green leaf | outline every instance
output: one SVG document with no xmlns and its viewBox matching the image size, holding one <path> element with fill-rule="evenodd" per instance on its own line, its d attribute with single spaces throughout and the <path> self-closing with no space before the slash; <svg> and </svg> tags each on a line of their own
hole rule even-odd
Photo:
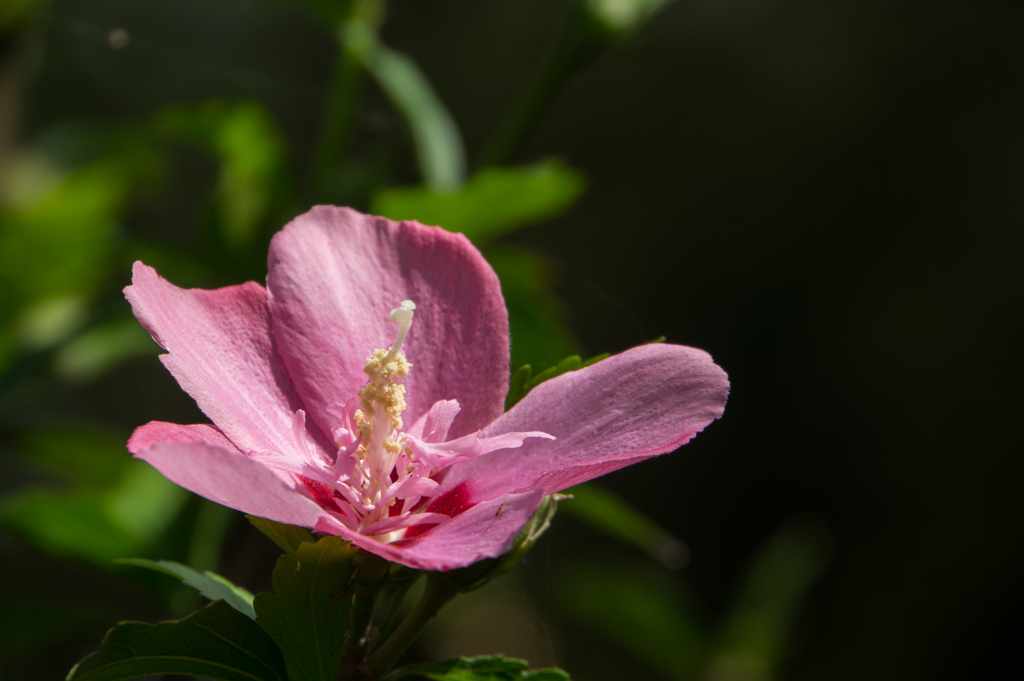
<svg viewBox="0 0 1024 681">
<path fill-rule="evenodd" d="M 263 106 L 255 102 L 230 102 L 214 100 L 197 107 L 173 106 L 163 109 L 156 118 L 155 125 L 162 133 L 184 136 L 215 155 L 221 164 L 215 192 L 216 211 L 225 245 L 235 252 L 253 245 L 262 223 L 269 213 L 274 195 L 275 179 L 283 174 L 286 161 L 286 146 L 282 135 L 273 119 Z"/>
<path fill-rule="evenodd" d="M 584 6 L 587 13 L 595 19 L 616 38 L 623 38 L 637 31 L 665 6 L 673 0 L 586 0 Z"/>
<path fill-rule="evenodd" d="M 607 353 L 593 357 L 585 362 L 577 355 L 567 357 L 557 364 L 541 372 L 535 376 L 531 376 L 532 370 L 530 365 L 524 365 L 517 370 L 510 381 L 510 389 L 506 399 L 506 411 L 516 404 L 532 389 L 546 381 L 566 373 L 592 365 L 608 357 Z"/>
<path fill-rule="evenodd" d="M 93 486 L 110 486 L 118 482 L 131 460 L 125 453 L 125 438 L 122 433 L 105 429 L 55 425 L 44 427 L 28 428 L 20 432 L 16 440 L 15 450 L 24 455 L 34 463 L 61 474 L 77 484 Z"/>
<path fill-rule="evenodd" d="M 373 196 L 370 212 L 397 220 L 416 220 L 429 225 L 439 225 L 452 232 L 461 232 L 479 246 L 511 230 L 543 220 L 558 214 L 569 208 L 583 192 L 586 184 L 583 174 L 552 158 L 532 166 L 517 168 L 486 168 L 473 175 L 458 191 L 445 193 L 426 187 L 405 187 L 385 189 Z"/>
<path fill-rule="evenodd" d="M 102 494 L 87 489 L 72 494 L 33 490 L 20 493 L 4 499 L 0 507 L 0 525 L 34 545 L 56 555 L 85 559 L 107 567 L 117 557 L 141 552 L 143 548 L 136 539 L 110 519 L 102 508 Z"/>
<path fill-rule="evenodd" d="M 185 584 L 194 588 L 203 596 L 212 601 L 221 600 L 255 621 L 256 616 L 252 605 L 254 597 L 248 590 L 235 585 L 225 578 L 210 571 L 201 573 L 185 565 L 167 560 L 150 560 L 138 558 L 115 559 L 115 563 L 137 566 L 161 572 L 177 578 Z"/>
<path fill-rule="evenodd" d="M 280 523 L 271 520 L 250 515 L 246 515 L 247 519 L 260 531 L 269 538 L 280 548 L 294 558 L 297 550 L 302 543 L 315 543 L 315 540 L 310 532 L 305 528 Z"/>
<path fill-rule="evenodd" d="M 668 678 L 677 679 L 697 679 L 697 672 L 705 659 L 707 644 L 695 617 L 670 574 L 658 567 L 650 565 L 612 564 L 605 558 L 567 566 L 557 574 L 554 592 L 559 606 L 569 617 L 612 644 L 620 646 Z M 636 678 L 645 678 L 647 674 L 638 673 Z"/>
<path fill-rule="evenodd" d="M 100 287 L 117 241 L 116 218 L 127 202 L 132 177 L 124 165 L 113 161 L 96 162 L 68 174 L 61 172 L 40 155 L 24 155 L 11 161 L 0 196 L 0 370 L 14 357 L 17 349 L 36 350 L 55 346 L 79 329 L 86 320 L 90 300 Z"/>
<path fill-rule="evenodd" d="M 594 483 L 586 483 L 568 489 L 563 492 L 573 498 L 562 506 L 566 512 L 598 530 L 606 533 L 625 543 L 639 548 L 672 569 L 680 569 L 686 562 L 689 552 L 684 544 L 613 492 Z"/>
<path fill-rule="evenodd" d="M 146 463 L 127 457 L 124 452 L 124 439 L 87 429 L 61 428 L 46 434 L 42 429 L 27 432 L 19 443 L 24 452 L 46 466 L 66 474 L 76 486 L 71 492 L 46 489 L 29 489 L 4 498 L 0 503 L 0 526 L 14 532 L 26 541 L 55 555 L 86 559 L 108 569 L 114 559 L 128 555 L 145 554 L 177 515 L 189 493 L 168 480 Z"/>
<path fill-rule="evenodd" d="M 554 293 L 555 278 L 552 264 L 545 256 L 523 248 L 501 246 L 488 248 L 484 254 L 501 280 L 502 290 L 509 313 L 510 332 L 512 337 L 511 360 L 513 367 L 528 364 L 544 367 L 553 365 L 568 355 L 579 352 L 579 344 L 568 323 L 566 313 L 561 302 Z"/>
<path fill-rule="evenodd" d="M 217 601 L 183 619 L 155 624 L 128 622 L 119 624 L 108 632 L 99 651 L 83 659 L 68 675 L 67 681 L 118 681 L 162 674 L 188 675 L 218 681 L 288 681 L 280 652 L 268 635 L 252 621 L 221 601 Z"/>
<path fill-rule="evenodd" d="M 465 156 L 462 140 L 457 125 L 414 61 L 407 56 L 389 48 L 380 41 L 371 26 L 363 20 L 353 18 L 344 25 L 340 36 L 345 47 L 375 79 L 394 107 L 403 117 L 409 128 L 421 174 L 426 185 L 438 192 L 453 191 L 461 186 L 465 173 Z"/>
<path fill-rule="evenodd" d="M 136 459 L 128 459 L 124 475 L 118 484 L 104 491 L 100 502 L 107 516 L 143 545 L 149 545 L 167 528 L 190 496 L 189 492 L 171 482 L 152 466 Z"/>
<path fill-rule="evenodd" d="M 350 584 L 354 575 L 353 557 L 359 549 L 337 537 L 324 537 L 314 544 L 302 543 L 295 549 L 295 556 L 285 555 L 279 558 L 273 574 L 273 593 L 264 592 L 257 595 L 254 602 L 258 624 L 270 635 L 282 650 L 290 681 L 334 681 L 338 678 L 342 657 L 342 645 L 347 629 L 352 603 Z"/>
<path fill-rule="evenodd" d="M 734 608 L 729 612 L 722 631 L 719 650 L 711 664 L 719 678 L 749 678 L 752 671 L 769 677 L 783 658 L 796 616 L 810 588 L 814 585 L 828 561 L 831 542 L 826 530 L 814 523 L 798 522 L 782 528 L 753 559 L 747 578 L 740 591 Z"/>
<path fill-rule="evenodd" d="M 522 660 L 496 655 L 471 658 L 458 658 L 435 663 L 411 665 L 398 669 L 384 677 L 384 681 L 393 681 L 409 676 L 421 677 L 435 681 L 569 681 L 569 675 L 560 669 L 527 670 L 528 663 Z"/>
<path fill-rule="evenodd" d="M 156 355 L 159 348 L 142 326 L 133 318 L 125 318 L 96 326 L 82 333 L 76 338 L 60 349 L 54 360 L 54 369 L 58 376 L 65 379 L 82 381 L 96 378 L 123 361 L 139 355 Z"/>
<path fill-rule="evenodd" d="M 88 296 L 101 284 L 106 262 L 111 253 L 115 236 L 115 215 L 123 207 L 128 191 L 124 168 L 113 162 L 97 162 L 67 175 L 60 175 L 57 170 L 34 171 L 31 164 L 46 164 L 45 160 L 27 158 L 11 172 L 16 177 L 9 182 L 18 189 L 7 187 L 8 193 L 16 192 L 0 216 L 0 304 L 19 298 L 41 300 L 64 296 Z M 23 174 L 28 176 L 23 181 L 16 178 Z"/>
</svg>

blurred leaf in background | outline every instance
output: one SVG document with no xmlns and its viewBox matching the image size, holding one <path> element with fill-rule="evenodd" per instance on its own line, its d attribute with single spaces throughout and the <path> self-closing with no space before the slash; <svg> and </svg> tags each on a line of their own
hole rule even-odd
<svg viewBox="0 0 1024 681">
<path fill-rule="evenodd" d="M 571 621 L 623 649 L 661 676 L 679 681 L 706 679 L 710 681 L 769 681 L 776 677 L 793 638 L 797 612 L 827 563 L 830 550 L 830 536 L 820 525 L 799 521 L 781 528 L 754 557 L 731 609 L 726 614 L 721 626 L 708 625 L 700 618 L 680 591 L 680 582 L 669 573 L 641 563 L 611 564 L 604 560 L 581 561 L 565 568 L 557 577 L 558 606 Z"/>
<path fill-rule="evenodd" d="M 424 183 L 437 192 L 455 191 L 464 182 L 466 161 L 461 135 L 457 125 L 415 62 L 407 56 L 388 47 L 380 41 L 370 24 L 358 17 L 344 24 L 342 42 L 373 77 L 406 122 Z"/>
<path fill-rule="evenodd" d="M 104 282 L 115 247 L 117 218 L 127 199 L 129 185 L 129 169 L 115 162 L 99 161 L 66 175 L 39 156 L 23 156 L 8 167 L 3 207 L 0 211 L 0 324 L 0 370 L 9 362 L 18 349 L 37 350 L 52 347 L 79 329 L 87 318 L 90 300 Z"/>
<path fill-rule="evenodd" d="M 638 30 L 658 12 L 674 0 L 586 0 L 583 4 L 587 14 L 595 19 L 614 36 L 619 39 L 627 37 Z"/>
<path fill-rule="evenodd" d="M 501 280 L 502 290 L 509 313 L 509 322 L 512 336 L 511 351 L 512 367 L 518 367 L 527 364 L 539 369 L 555 365 L 565 357 L 579 352 L 579 342 L 572 330 L 564 304 L 553 292 L 556 279 L 554 266 L 546 256 L 525 248 L 513 246 L 494 246 L 484 253 Z"/>
<path fill-rule="evenodd" d="M 220 164 L 214 192 L 215 213 L 225 247 L 233 254 L 250 253 L 263 245 L 257 240 L 261 230 L 268 231 L 272 229 L 267 223 L 276 199 L 280 205 L 286 192 L 288 174 L 285 142 L 276 124 L 262 105 L 254 102 L 228 102 L 224 100 L 213 100 L 197 106 L 168 106 L 159 111 L 154 120 L 155 129 L 164 135 L 178 136 L 190 141 L 213 155 Z"/>
<path fill-rule="evenodd" d="M 793 637 L 796 617 L 809 591 L 817 581 L 828 562 L 831 550 L 831 540 L 826 530 L 815 522 L 797 522 L 780 529 L 755 557 L 733 607 L 719 632 L 714 653 L 708 665 L 707 678 L 711 681 L 758 681 L 776 678 L 780 665 L 784 660 Z"/>
<path fill-rule="evenodd" d="M 478 171 L 458 190 L 451 192 L 438 191 L 428 187 L 398 187 L 385 189 L 373 196 L 370 212 L 397 220 L 414 219 L 429 225 L 441 225 L 450 231 L 463 233 L 480 248 L 508 232 L 556 216 L 571 207 L 584 191 L 586 184 L 583 173 L 566 165 L 557 159 L 549 159 L 530 166 L 506 168 L 489 167 Z"/>
<path fill-rule="evenodd" d="M 625 543 L 640 549 L 670 569 L 681 569 L 689 559 L 689 551 L 686 545 L 612 491 L 596 483 L 587 483 L 564 490 L 573 498 L 562 505 L 564 511 L 591 526 Z"/>
<path fill-rule="evenodd" d="M 602 640 L 626 650 L 650 669 L 667 678 L 683 681 L 695 678 L 707 653 L 707 635 L 672 575 L 650 564 L 612 562 L 602 559 L 575 562 L 556 577 L 557 588 L 555 592 L 559 606 L 573 622 L 600 636 Z"/>
<path fill-rule="evenodd" d="M 0 31 L 5 30 L 9 30 L 21 23 L 30 20 L 35 14 L 43 9 L 50 4 L 51 0 L 4 0 L 0 5 Z"/>
<path fill-rule="evenodd" d="M 175 518 L 189 495 L 146 464 L 126 456 L 122 435 L 93 428 L 50 427 L 24 430 L 15 446 L 25 466 L 43 468 L 58 479 L 54 485 L 32 486 L 9 494 L 0 501 L 0 526 L 55 555 L 90 561 L 105 569 L 110 569 L 115 558 L 151 553 L 155 549 L 161 535 Z"/>
</svg>

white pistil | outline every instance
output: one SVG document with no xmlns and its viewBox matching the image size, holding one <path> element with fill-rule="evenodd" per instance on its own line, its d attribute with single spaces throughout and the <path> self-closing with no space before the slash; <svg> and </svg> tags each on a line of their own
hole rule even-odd
<svg viewBox="0 0 1024 681">
<path fill-rule="evenodd" d="M 416 304 L 406 299 L 388 317 L 389 321 L 398 323 L 399 327 L 396 339 L 388 352 L 382 349 L 375 350 L 367 360 L 364 369 L 370 381 L 358 391 L 361 409 L 355 412 L 354 418 L 362 438 L 362 443 L 352 455 L 363 478 L 361 487 L 363 504 L 371 509 L 362 519 L 361 526 L 367 526 L 387 517 L 387 508 L 394 502 L 381 504 L 392 482 L 391 476 L 402 449 L 396 437 L 402 426 L 401 415 L 405 408 L 404 386 L 392 379 L 407 375 L 411 366 L 400 349 L 411 327 Z"/>
<path fill-rule="evenodd" d="M 394 360 L 400 350 L 403 343 L 411 327 L 416 306 L 414 302 L 410 300 L 402 300 L 398 308 L 392 309 L 388 317 L 388 321 L 399 323 L 399 330 L 395 341 L 385 358 L 382 363 L 386 364 Z"/>
</svg>

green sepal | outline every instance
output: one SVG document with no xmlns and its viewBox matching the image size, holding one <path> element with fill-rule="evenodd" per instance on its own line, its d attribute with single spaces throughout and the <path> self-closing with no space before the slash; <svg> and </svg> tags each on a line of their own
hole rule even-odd
<svg viewBox="0 0 1024 681">
<path fill-rule="evenodd" d="M 253 526 L 269 538 L 280 548 L 292 557 L 296 557 L 296 551 L 302 543 L 314 544 L 316 540 L 306 528 L 285 524 L 251 515 L 245 514 L 247 518 Z"/>
<path fill-rule="evenodd" d="M 184 675 L 219 681 L 288 681 L 281 652 L 268 635 L 250 619 L 222 601 L 215 602 L 181 620 L 152 624 L 137 622 L 123 622 L 108 631 L 99 650 L 85 658 L 71 670 L 65 681 L 119 681 L 166 674 Z"/>
<path fill-rule="evenodd" d="M 553 668 L 531 671 L 527 671 L 528 663 L 523 660 L 496 655 L 471 658 L 457 658 L 435 663 L 411 665 L 396 670 L 384 677 L 381 681 L 393 681 L 410 676 L 424 678 L 434 681 L 569 681 L 570 677 L 566 672 Z"/>
<path fill-rule="evenodd" d="M 272 577 L 273 591 L 257 594 L 254 603 L 257 623 L 271 636 L 281 650 L 290 681 L 333 681 L 339 677 L 344 639 L 348 629 L 352 605 L 352 583 L 357 565 L 351 560 L 359 549 L 338 537 L 324 537 L 315 543 L 300 543 L 293 555 L 284 555 L 279 558 Z"/>
<path fill-rule="evenodd" d="M 532 367 L 528 364 L 524 365 L 513 374 L 510 380 L 510 387 L 506 399 L 505 408 L 506 412 L 534 388 L 546 381 L 566 373 L 590 366 L 608 357 L 608 352 L 584 361 L 577 355 L 567 357 L 554 366 L 548 368 L 532 377 Z"/>
<path fill-rule="evenodd" d="M 171 561 L 161 560 L 156 561 L 138 558 L 128 558 L 124 559 L 115 559 L 115 563 L 141 567 L 164 573 L 178 579 L 183 583 L 196 589 L 203 596 L 212 601 L 222 600 L 241 613 L 254 620 L 256 616 L 253 606 L 254 595 L 244 588 L 236 585 L 225 578 L 210 571 L 199 572 L 188 566 Z"/>
</svg>

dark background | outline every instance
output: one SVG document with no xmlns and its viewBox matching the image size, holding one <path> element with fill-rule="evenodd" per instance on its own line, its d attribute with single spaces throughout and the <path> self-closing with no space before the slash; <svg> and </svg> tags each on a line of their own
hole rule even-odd
<svg viewBox="0 0 1024 681">
<path fill-rule="evenodd" d="M 526 162 L 554 155 L 587 173 L 590 188 L 569 212 L 503 238 L 550 255 L 564 308 L 586 354 L 617 351 L 657 338 L 704 348 L 729 372 L 733 388 L 725 416 L 679 453 L 618 472 L 602 481 L 687 543 L 693 558 L 682 573 L 695 609 L 708 622 L 721 616 L 751 555 L 780 524 L 799 517 L 818 521 L 831 535 L 832 560 L 799 614 L 795 640 L 779 675 L 789 679 L 1006 679 L 1023 672 L 1015 628 L 1024 602 L 1021 585 L 1021 366 L 1024 131 L 1024 11 L 1016 3 L 928 1 L 677 0 L 633 38 L 600 54 L 567 83 L 513 161 Z M 268 106 L 286 133 L 290 157 L 298 168 L 308 163 L 332 58 L 330 37 L 289 8 L 239 0 L 136 3 L 110 0 L 69 0 L 52 8 L 38 69 L 25 86 L 18 138 L 30 141 L 62 121 L 130 121 L 165 103 L 220 96 L 258 98 Z M 569 12 L 569 3 L 546 0 L 399 0 L 391 3 L 381 37 L 417 61 L 460 126 L 473 159 L 540 64 Z M 194 409 L 151 357 L 128 364 L 94 384 L 41 399 L 31 407 L 100 418 L 128 429 L 149 419 L 195 421 Z M 213 166 L 189 160 L 174 178 L 175 200 L 157 214 L 140 211 L 125 227 L 187 244 L 200 237 L 178 226 L 194 221 Z M 357 150 L 390 139 L 385 164 L 396 181 L 415 182 L 415 166 L 381 94 L 369 85 L 352 144 Z M 543 578 L 574 551 L 623 552 L 570 519 L 562 517 L 526 570 Z M 129 61 L 88 35 L 106 25 L 129 25 L 142 57 Z M 571 671 L 586 654 L 586 635 L 566 629 L 555 661 Z M 65 655 L 63 669 L 97 644 L 93 637 Z"/>
</svg>

